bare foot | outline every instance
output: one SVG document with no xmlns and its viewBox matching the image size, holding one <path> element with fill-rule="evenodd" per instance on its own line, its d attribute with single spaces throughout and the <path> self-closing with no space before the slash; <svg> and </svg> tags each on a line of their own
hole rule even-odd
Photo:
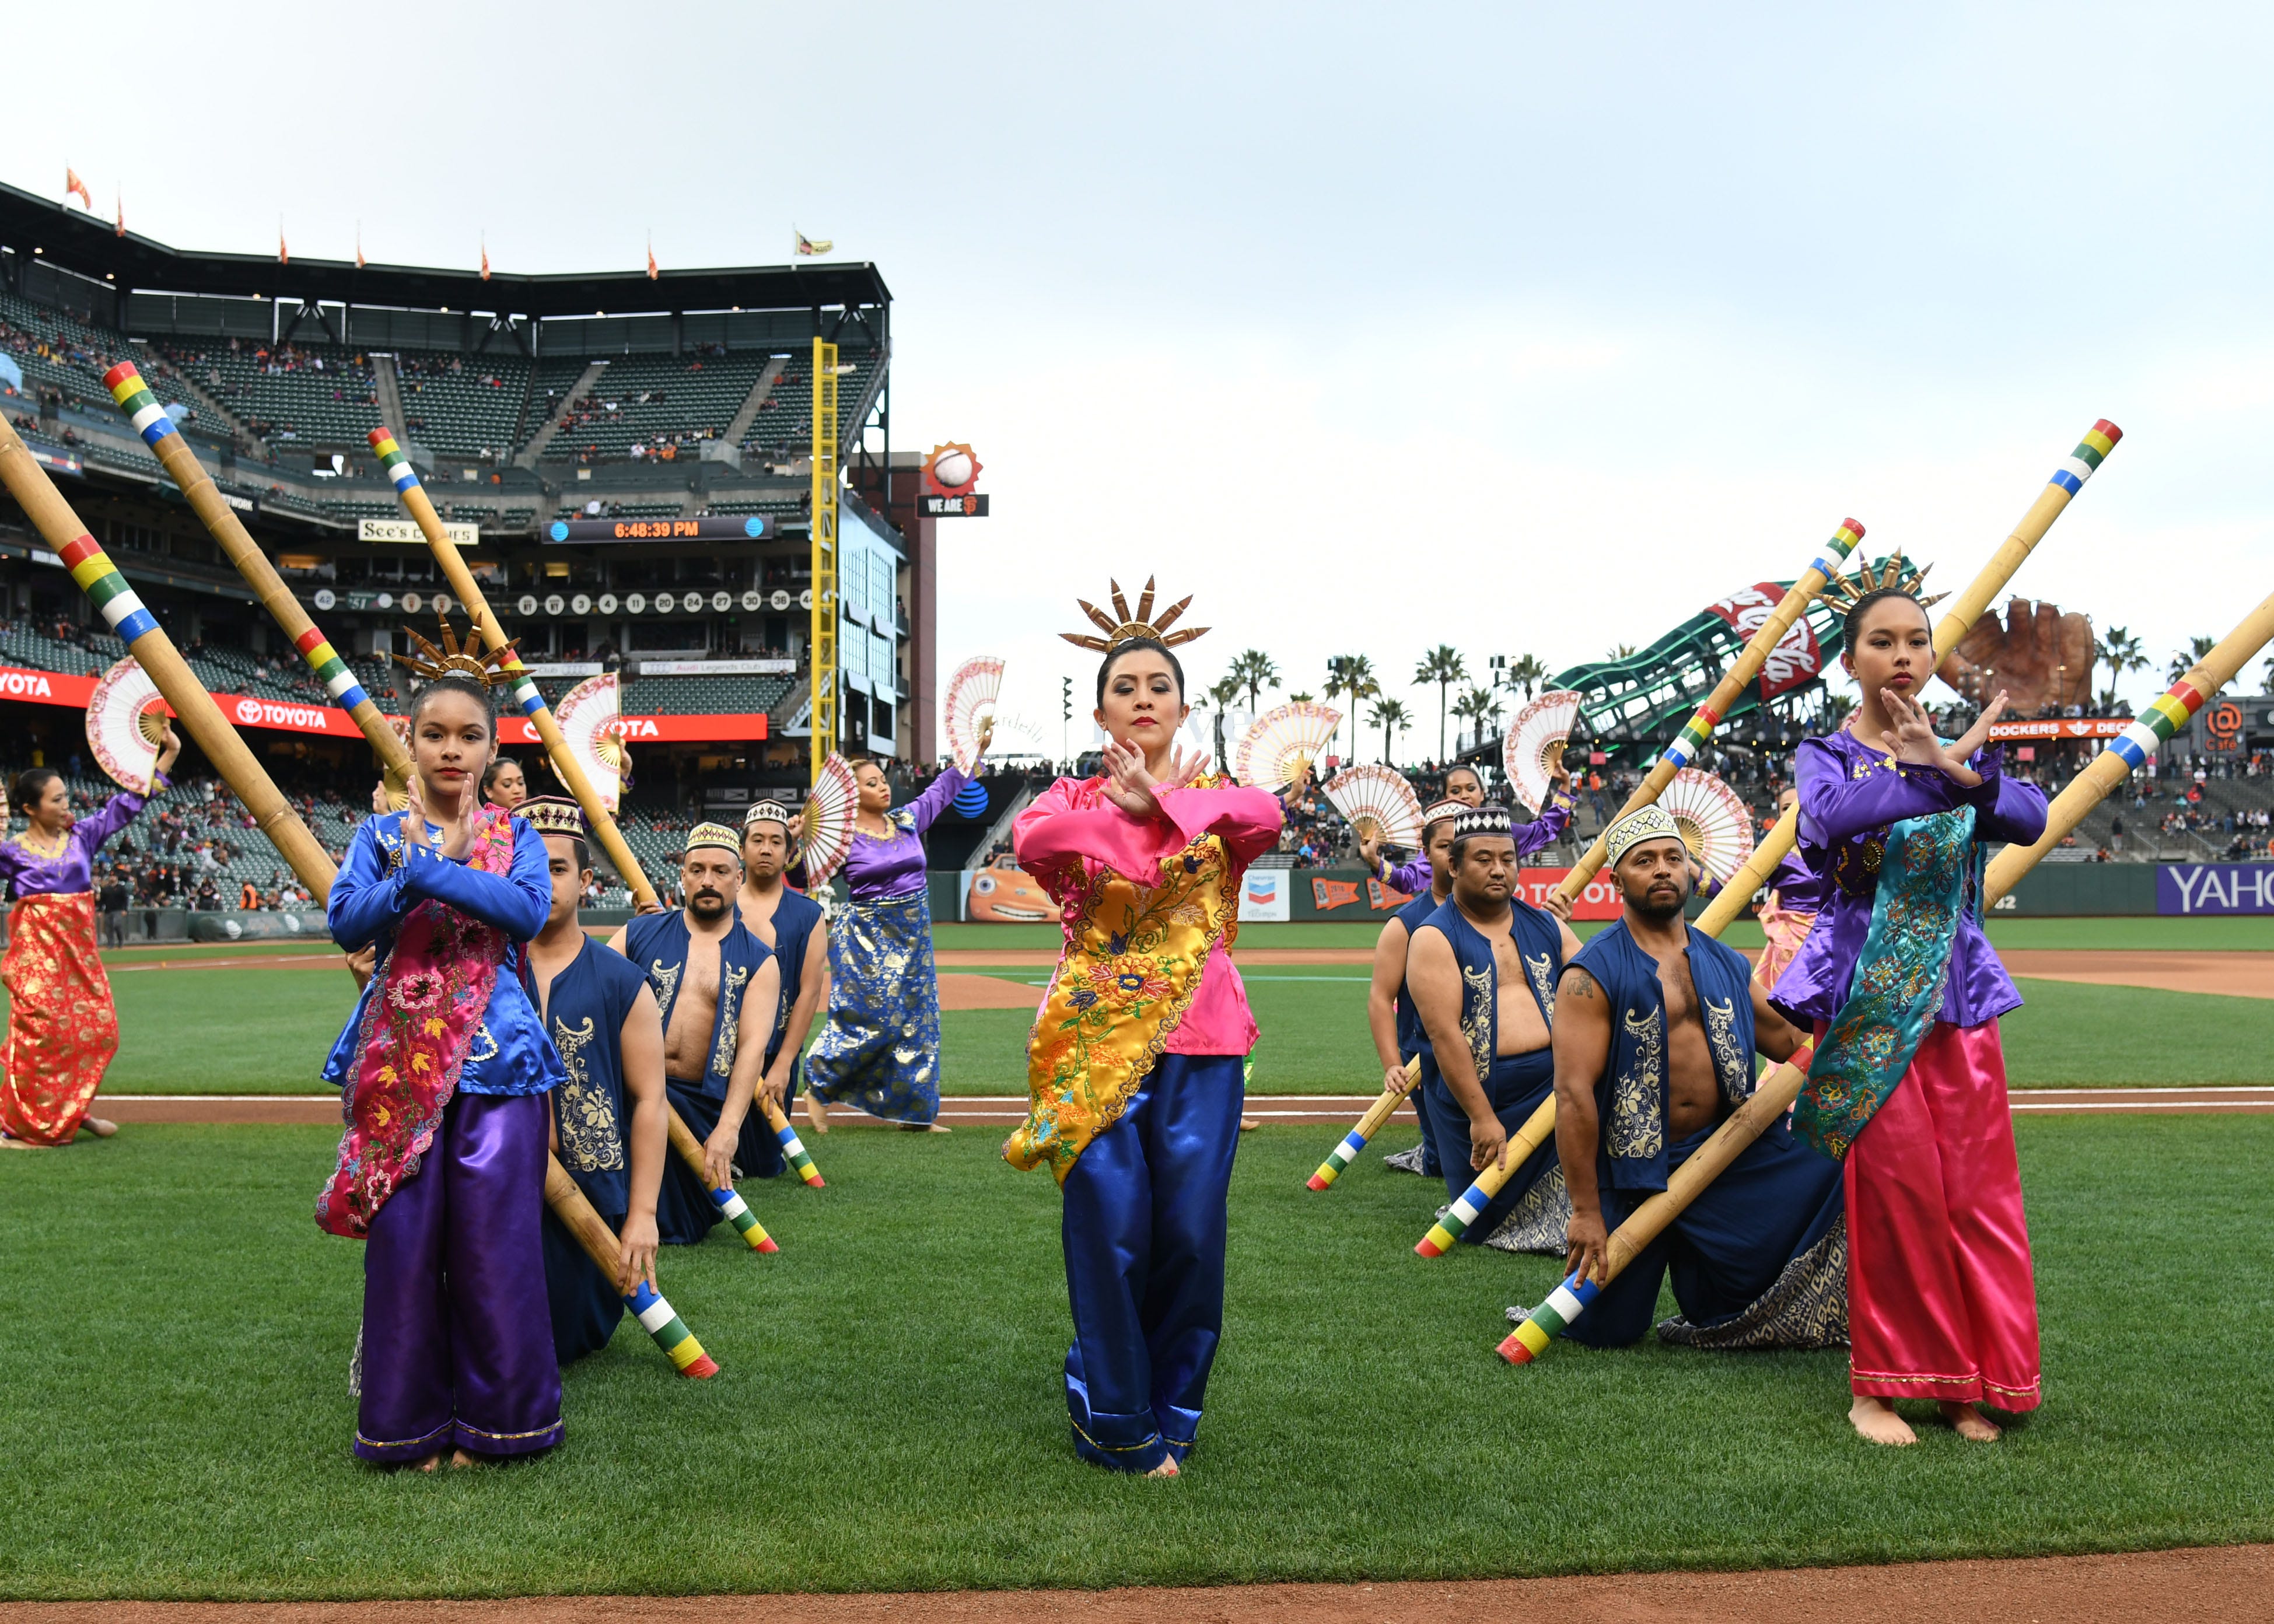
<svg viewBox="0 0 2274 1624">
<path fill-rule="evenodd" d="M 450 1464 L 455 1469 L 472 1467 L 477 1464 L 477 1460 L 463 1448 L 456 1448 L 451 1453 Z"/>
<path fill-rule="evenodd" d="M 42 1150 L 56 1147 L 37 1144 L 9 1135 L 0 1134 L 0 1149 L 26 1150 Z"/>
<path fill-rule="evenodd" d="M 809 1125 L 816 1133 L 826 1135 L 830 1131 L 827 1119 L 826 1107 L 815 1096 L 809 1093 L 805 1097 L 805 1109 Z"/>
<path fill-rule="evenodd" d="M 1856 1395 L 1849 1417 L 1860 1436 L 1867 1442 L 1889 1446 L 1905 1446 L 1916 1442 L 1916 1435 L 1886 1400 L 1871 1395 Z"/>
<path fill-rule="evenodd" d="M 1243 1132 L 1254 1131 L 1261 1124 L 1258 1118 L 1244 1116 L 1239 1121 L 1239 1131 Z"/>
<path fill-rule="evenodd" d="M 1180 1476 L 1178 1465 L 1173 1458 L 1166 1458 L 1158 1465 L 1145 1474 L 1148 1477 L 1171 1478 Z"/>
<path fill-rule="evenodd" d="M 1946 1401 L 1939 1407 L 1943 1415 L 1961 1437 L 1974 1441 L 1989 1442 L 1998 1440 L 2001 1436 L 2001 1429 L 1984 1417 L 1974 1403 Z"/>
<path fill-rule="evenodd" d="M 913 1132 L 949 1133 L 953 1130 L 937 1123 L 929 1124 L 912 1122 L 903 1122 L 893 1124 L 900 1131 Z"/>
<path fill-rule="evenodd" d="M 113 1121 L 90 1116 L 83 1119 L 82 1125 L 97 1138 L 106 1139 L 115 1136 L 118 1131 L 117 1124 Z"/>
<path fill-rule="evenodd" d="M 443 1462 L 443 1456 L 439 1453 L 425 1458 L 419 1462 L 418 1469 L 422 1473 L 432 1473 L 437 1470 Z"/>
</svg>

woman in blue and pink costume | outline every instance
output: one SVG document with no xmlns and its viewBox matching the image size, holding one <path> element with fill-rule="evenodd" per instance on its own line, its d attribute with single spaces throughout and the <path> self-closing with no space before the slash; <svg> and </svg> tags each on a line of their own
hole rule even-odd
<svg viewBox="0 0 2274 1624">
<path fill-rule="evenodd" d="M 116 1133 L 116 1124 L 87 1114 L 120 1037 L 116 1008 L 97 944 L 92 865 L 103 843 L 127 825 L 146 804 L 146 796 L 124 790 L 91 816 L 79 819 L 71 809 L 69 787 L 53 769 L 33 768 L 18 776 L 14 794 L 28 822 L 23 834 L 0 841 L 0 874 L 14 899 L 0 975 L 11 998 L 4 1075 L 0 1075 L 0 1148 L 43 1148 L 69 1145 L 82 1126 L 100 1139 Z M 169 726 L 151 779 L 152 794 L 163 791 L 181 744 Z M 4 827 L 6 805 L 0 801 L 0 827 Z"/>
<path fill-rule="evenodd" d="M 2046 823 L 2046 801 L 2035 786 L 2002 777 L 1998 753 L 1982 748 L 2006 698 L 2001 693 L 1955 745 L 1939 741 L 1919 698 L 1937 664 L 1929 620 L 1897 561 L 1848 608 L 1842 662 L 1859 684 L 1863 702 L 1841 732 L 1804 742 L 1796 757 L 1800 850 L 1825 884 L 1821 912 L 1770 996 L 1774 1007 L 1818 1035 L 1793 1126 L 1816 1147 L 1845 1162 L 1853 1425 L 1870 1442 L 1908 1445 L 1916 1436 L 1891 1401 L 1933 1399 L 1962 1437 L 1989 1441 L 1999 1433 L 1977 1406 L 2025 1412 L 2040 1403 L 2039 1345 L 2033 1274 L 1997 1019 L 2022 1002 L 1979 923 L 1984 844 L 2037 841 Z"/>
<path fill-rule="evenodd" d="M 806 1063 L 807 1114 L 817 1132 L 827 1132 L 826 1106 L 850 1105 L 910 1131 L 949 1132 L 935 1121 L 939 1109 L 939 1013 L 922 837 L 970 778 L 950 763 L 918 799 L 895 810 L 889 782 L 876 761 L 856 763 L 858 802 L 855 831 L 843 870 L 850 903 L 829 920 L 830 986 L 827 1025 Z M 992 724 L 983 724 L 978 750 L 983 754 Z"/>
<path fill-rule="evenodd" d="M 1067 639 L 1102 650 L 1096 718 L 1107 735 L 1103 777 L 1057 782 L 1014 822 L 1019 862 L 1062 906 L 1065 946 L 1030 1035 L 1029 1116 L 1005 1146 L 1005 1158 L 1022 1169 L 1049 1164 L 1063 1189 L 1062 1239 L 1074 1335 L 1063 1370 L 1074 1447 L 1083 1458 L 1120 1471 L 1171 1477 L 1193 1445 L 1222 1328 L 1229 1181 L 1240 1128 L 1244 1064 L 1258 1034 L 1231 955 L 1244 870 L 1278 840 L 1284 808 L 1269 791 L 1194 781 L 1205 762 L 1173 745 L 1186 714 L 1182 669 L 1169 649 L 1206 628 L 1162 635 L 1184 604 L 1149 623 L 1150 582 L 1133 617 L 1114 591 L 1119 622 L 1089 610 L 1107 637 Z"/>
</svg>

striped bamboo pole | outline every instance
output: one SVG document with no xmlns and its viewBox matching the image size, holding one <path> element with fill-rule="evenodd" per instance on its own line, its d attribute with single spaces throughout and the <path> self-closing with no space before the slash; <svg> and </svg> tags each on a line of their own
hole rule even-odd
<svg viewBox="0 0 2274 1624">
<path fill-rule="evenodd" d="M 386 715 L 380 710 L 245 528 L 131 362 L 121 362 L 104 375 L 104 384 L 193 510 L 335 701 L 349 712 L 379 756 L 391 786 L 406 785 L 411 768 L 410 756 Z"/>
<path fill-rule="evenodd" d="M 768 1101 L 764 1106 L 768 1120 L 784 1155 L 806 1184 L 812 1188 L 825 1188 L 825 1182 L 779 1104 Z"/>
<path fill-rule="evenodd" d="M 2082 484 L 2122 435 L 2115 425 L 2101 419 L 2055 472 L 2027 515 L 1965 590 L 1959 593 L 1936 626 L 1933 643 L 1937 663 L 1966 635 L 1991 600 L 2002 590 Z M 1718 938 L 1792 845 L 1798 819 L 1796 808 L 1784 816 L 1697 921 L 1703 933 Z M 1480 1213 L 1510 1176 L 1497 1163 L 1483 1172 L 1454 1207 Z M 1440 1255 L 1430 1248 L 1442 1224 L 1416 1246 L 1423 1256 Z M 1553 1097 L 1541 1109 L 1553 1114 Z"/>
<path fill-rule="evenodd" d="M 1688 765 L 1730 707 L 1737 703 L 1789 628 L 1839 572 L 1864 533 L 1864 525 L 1849 517 L 1842 524 L 1773 610 L 1673 742 L 1668 746 L 1620 810 L 1619 816 L 1656 802 L 1677 771 Z M 1608 853 L 1605 838 L 1600 832 L 1557 887 L 1555 894 L 1567 902 L 1577 898 L 1600 870 Z"/>
<path fill-rule="evenodd" d="M 618 1239 L 555 1157 L 548 1154 L 546 1195 L 547 1202 L 608 1281 L 617 1281 L 621 1266 Z M 718 1373 L 719 1368 L 666 1298 L 642 1280 L 622 1297 L 626 1305 L 682 1376 L 704 1380 Z"/>
<path fill-rule="evenodd" d="M 384 426 L 371 431 L 368 437 L 396 490 L 399 500 L 418 525 L 452 589 L 467 607 L 488 649 L 508 650 L 502 664 L 514 679 L 512 695 L 542 741 L 556 772 L 578 801 L 595 840 L 603 847 L 629 888 L 638 909 L 650 912 L 659 906 L 655 892 L 601 798 L 568 749 L 550 710 L 516 655 L 509 651 L 509 642 L 394 436 Z"/>
<path fill-rule="evenodd" d="M 290 806 L 155 620 L 71 508 L 4 417 L 0 417 L 0 481 L 20 505 L 72 575 L 154 682 L 185 730 L 253 816 L 257 825 L 319 901 L 327 898 L 335 869 L 327 853 Z"/>
<path fill-rule="evenodd" d="M 1404 1084 L 1385 1089 L 1307 1180 L 1307 1188 L 1315 1191 L 1327 1190 L 1344 1169 L 1362 1153 L 1369 1141 L 1418 1084 L 1419 1074 L 1418 1056 L 1406 1061 Z"/>
<path fill-rule="evenodd" d="M 1936 624 L 1933 648 L 1937 668 L 1969 632 L 1993 598 L 2001 591 L 2085 481 L 2122 438 L 2122 430 L 2105 419 L 2098 421 L 2056 470 L 2027 515 L 1970 585 L 1955 598 Z M 1701 916 L 1698 928 L 1714 936 L 1743 909 L 1796 842 L 1797 807 L 1786 812 Z"/>
<path fill-rule="evenodd" d="M 1504 1154 L 1480 1174 L 1466 1192 L 1455 1200 L 1414 1249 L 1426 1259 L 1443 1256 L 1473 1224 L 1512 1175 L 1555 1132 L 1556 1101 L 1552 1091 L 1516 1133 L 1509 1137 Z"/>
<path fill-rule="evenodd" d="M 723 1215 L 735 1228 L 753 1252 L 773 1254 L 780 1250 L 730 1183 L 723 1188 L 712 1188 L 702 1143 L 698 1142 L 674 1108 L 666 1103 L 667 1128 L 671 1147 L 709 1192 Z"/>
<path fill-rule="evenodd" d="M 2162 741 L 2168 738 L 2274 635 L 2274 595 L 2269 598 L 2054 799 L 2049 809 L 2045 836 L 2030 849 L 2008 846 L 1985 873 L 1982 906 L 1991 908 Z M 1753 1095 L 1668 1180 L 1668 1188 L 1643 1201 L 1608 1241 L 1605 1282 L 1616 1277 L 1739 1154 L 1796 1101 L 1814 1056 L 1813 1042 L 1807 1042 L 1758 1086 Z M 1971 624 L 2004 582 L 1984 585 L 1984 579 L 2002 567 L 2007 578 L 2122 435 L 2116 426 L 2102 419 L 2055 474 L 2029 517 L 1945 617 Z M 1600 1283 L 1569 1275 L 1498 1347 L 1510 1363 L 1530 1363 L 1600 1295 Z M 1939 625 L 1935 637 L 1938 655 L 1946 650 Z M 2023 537 L 2030 521 L 2042 515 L 2034 536 Z"/>
</svg>

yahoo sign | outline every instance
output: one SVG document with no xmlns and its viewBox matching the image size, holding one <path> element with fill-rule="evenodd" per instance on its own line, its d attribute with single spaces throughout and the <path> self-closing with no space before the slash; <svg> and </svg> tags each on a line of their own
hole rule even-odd
<svg viewBox="0 0 2274 1624">
<path fill-rule="evenodd" d="M 2157 868 L 2157 914 L 2167 915 L 2274 914 L 2274 863 L 2257 864 L 2165 865 Z"/>
</svg>

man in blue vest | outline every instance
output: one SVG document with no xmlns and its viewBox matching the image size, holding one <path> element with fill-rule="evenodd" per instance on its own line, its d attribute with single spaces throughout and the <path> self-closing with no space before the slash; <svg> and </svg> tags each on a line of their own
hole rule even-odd
<svg viewBox="0 0 2274 1624">
<path fill-rule="evenodd" d="M 676 1157 L 666 1170 L 657 1211 L 661 1240 L 669 1245 L 698 1243 L 722 1216 L 711 1192 L 732 1187 L 743 1123 L 749 1113 L 777 1019 L 781 980 L 773 952 L 741 922 L 734 900 L 742 881 L 741 836 L 727 825 L 705 822 L 690 831 L 680 872 L 681 909 L 636 917 L 619 929 L 610 943 L 644 973 L 658 1002 L 664 1027 L 666 1097 L 703 1144 L 709 1189 Z"/>
<path fill-rule="evenodd" d="M 614 1280 L 603 1274 L 549 1208 L 544 1219 L 544 1257 L 556 1355 L 562 1365 L 606 1345 L 624 1312 L 623 1295 L 641 1280 L 654 1289 L 658 1195 L 666 1154 L 663 1027 L 656 1002 L 641 972 L 622 956 L 590 940 L 578 921 L 577 904 L 592 878 L 584 816 L 576 802 L 561 796 L 523 801 L 516 809 L 545 839 L 552 884 L 552 905 L 546 926 L 528 946 L 527 989 L 548 1039 L 561 1056 L 567 1080 L 552 1094 L 554 1150 L 564 1169 L 621 1240 L 621 1267 Z"/>
<path fill-rule="evenodd" d="M 1421 1142 L 1409 1150 L 1385 1155 L 1384 1162 L 1393 1169 L 1417 1173 L 1433 1180 L 1442 1177 L 1432 1118 L 1423 1101 L 1423 1089 L 1435 1072 L 1434 1060 L 1404 977 L 1412 932 L 1449 898 L 1454 819 L 1467 803 L 1446 799 L 1425 810 L 1420 845 L 1432 877 L 1429 890 L 1404 905 L 1383 927 L 1377 941 L 1367 1000 L 1368 1026 L 1384 1070 L 1384 1088 L 1404 1088 L 1406 1062 L 1419 1056 L 1420 1078 L 1409 1094 L 1420 1124 Z"/>
<path fill-rule="evenodd" d="M 784 883 L 794 852 L 794 816 L 771 799 L 755 804 L 744 817 L 742 838 L 742 880 L 735 902 L 743 925 L 775 954 L 782 989 L 775 1025 L 766 1046 L 764 1069 L 757 1087 L 760 1106 L 745 1119 L 738 1162 L 748 1175 L 775 1177 L 785 1165 L 781 1149 L 763 1109 L 767 1102 L 787 1113 L 793 1106 L 802 1080 L 802 1056 L 817 1015 L 826 1004 L 829 984 L 828 928 L 821 906 Z"/>
<path fill-rule="evenodd" d="M 1806 1038 L 1773 1009 L 1744 957 L 1693 929 L 1683 917 L 1692 888 L 1691 860 L 1671 815 L 1653 805 L 1620 817 L 1606 831 L 1607 869 L 1622 894 L 1623 918 L 1592 939 L 1563 973 L 1553 1043 L 1558 1111 L 1556 1146 L 1572 1207 L 1567 1253 L 1570 1270 L 1602 1281 L 1607 1237 L 1753 1093 L 1757 1055 L 1787 1060 Z M 1631 1263 L 1563 1334 L 1589 1346 L 1624 1346 L 1649 1330 L 1661 1282 L 1669 1271 L 1680 1315 L 1658 1326 L 1660 1341 L 1720 1348 L 1820 1348 L 1846 1342 L 1846 1252 L 1841 1166 L 1796 1139 L 1780 1116 Z"/>
<path fill-rule="evenodd" d="M 1476 1172 L 1506 1161 L 1509 1135 L 1547 1099 L 1555 1080 L 1550 1043 L 1558 975 L 1580 946 L 1568 922 L 1517 898 L 1520 858 L 1508 809 L 1491 804 L 1462 810 L 1454 821 L 1449 898 L 1412 930 L 1406 975 L 1437 1072 L 1425 1090 L 1449 1196 L 1458 1199 Z M 1536 1250 L 1539 1235 L 1564 1228 L 1566 1207 L 1550 1174 L 1555 1158 L 1544 1144 L 1525 1159 L 1461 1238 L 1478 1244 L 1490 1238 L 1507 1250 Z M 1512 1215 L 1519 1220 L 1514 1231 L 1503 1233 Z"/>
</svg>

